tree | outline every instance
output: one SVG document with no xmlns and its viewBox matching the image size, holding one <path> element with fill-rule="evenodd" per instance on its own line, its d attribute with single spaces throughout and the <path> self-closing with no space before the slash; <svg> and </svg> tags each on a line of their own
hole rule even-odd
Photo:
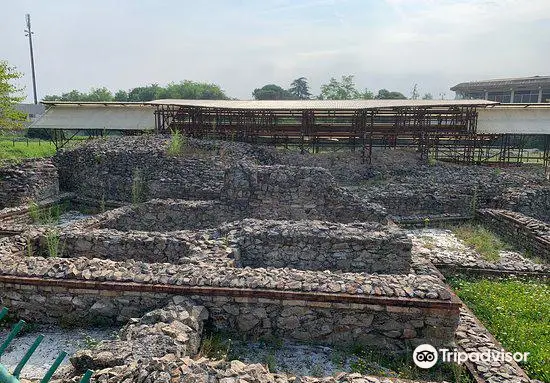
<svg viewBox="0 0 550 383">
<path fill-rule="evenodd" d="M 277 85 L 273 84 L 269 84 L 259 88 L 255 89 L 252 94 L 255 100 L 289 100 L 296 99 L 296 97 L 288 91 Z"/>
<path fill-rule="evenodd" d="M 145 101 L 151 101 L 155 99 L 162 98 L 157 96 L 160 92 L 160 88 L 158 84 L 151 84 L 150 86 L 140 87 L 133 88 L 128 95 L 128 101 L 136 102 Z"/>
<path fill-rule="evenodd" d="M 386 89 L 380 89 L 376 97 L 374 98 L 379 99 L 407 99 L 407 97 L 402 94 L 402 93 L 394 91 L 389 91 Z"/>
<path fill-rule="evenodd" d="M 164 88 L 161 87 L 158 92 L 157 97 L 163 99 L 167 98 L 184 99 L 228 99 L 223 90 L 218 85 L 187 80 L 179 83 L 170 83 Z"/>
<path fill-rule="evenodd" d="M 49 101 L 87 101 L 92 102 L 113 101 L 124 102 L 128 101 L 133 102 L 144 102 L 164 98 L 201 99 L 229 99 L 218 85 L 185 80 L 179 83 L 170 83 L 166 87 L 162 87 L 157 84 L 152 84 L 148 86 L 137 87 L 132 89 L 128 92 L 124 90 L 117 91 L 114 96 L 107 88 L 92 88 L 89 93 L 84 93 L 74 90 L 68 93 L 64 93 L 60 96 L 56 95 L 48 95 L 42 100 Z"/>
<path fill-rule="evenodd" d="M 358 98 L 365 99 L 374 99 L 375 97 L 373 92 L 368 90 L 369 89 L 365 89 L 363 93 L 360 93 L 360 97 Z"/>
<path fill-rule="evenodd" d="M 103 87 L 101 88 L 92 88 L 89 94 L 87 95 L 86 100 L 87 101 L 93 102 L 98 101 L 113 101 L 113 95 L 107 88 Z"/>
<path fill-rule="evenodd" d="M 14 108 L 14 105 L 24 100 L 24 97 L 20 95 L 21 89 L 11 83 L 11 81 L 19 78 L 23 75 L 16 71 L 15 67 L 10 67 L 7 61 L 0 61 L 0 129 L 13 129 L 21 126 L 21 122 L 26 119 L 26 114 Z"/>
<path fill-rule="evenodd" d="M 433 100 L 433 95 L 430 93 L 425 93 L 423 97 L 421 98 L 424 100 Z"/>
<path fill-rule="evenodd" d="M 300 78 L 294 80 L 291 84 L 291 88 L 287 91 L 297 99 L 305 100 L 306 99 L 310 99 L 311 95 L 309 91 L 309 86 L 307 80 L 308 79 L 304 77 L 300 77 Z"/>
<path fill-rule="evenodd" d="M 114 101 L 120 102 L 124 102 L 128 101 L 128 92 L 127 92 L 124 90 L 120 90 L 116 92 L 114 96 Z"/>
<path fill-rule="evenodd" d="M 340 100 L 359 99 L 361 95 L 355 87 L 355 84 L 353 80 L 354 76 L 352 74 L 347 76 L 342 76 L 340 82 L 332 77 L 328 84 L 321 85 L 321 92 L 320 99 L 336 100 Z"/>
</svg>

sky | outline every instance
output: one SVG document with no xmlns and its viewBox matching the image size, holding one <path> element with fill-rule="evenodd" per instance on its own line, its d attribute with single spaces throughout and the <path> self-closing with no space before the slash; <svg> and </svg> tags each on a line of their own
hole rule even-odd
<svg viewBox="0 0 550 383">
<path fill-rule="evenodd" d="M 344 75 L 353 75 L 358 89 L 376 91 L 382 88 L 401 92 L 410 98 L 415 83 L 420 94 L 431 93 L 436 98 L 455 98 L 449 88 L 461 82 L 497 78 L 550 75 L 550 0 L 92 0 L 0 0 L 0 60 L 6 60 L 25 75 L 20 81 L 29 102 L 33 99 L 28 41 L 24 34 L 26 13 L 31 13 L 38 95 L 39 99 L 49 94 L 59 94 L 75 89 L 82 91 L 104 86 L 113 91 L 157 83 L 161 85 L 188 80 L 219 84 L 229 97 L 250 100 L 253 89 L 272 83 L 288 88 L 293 79 L 307 77 L 313 95 L 319 94 L 321 85 Z"/>
</svg>

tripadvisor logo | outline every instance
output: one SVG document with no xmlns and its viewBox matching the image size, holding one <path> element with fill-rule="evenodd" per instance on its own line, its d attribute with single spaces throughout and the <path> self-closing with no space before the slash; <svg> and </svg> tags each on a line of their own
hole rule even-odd
<svg viewBox="0 0 550 383">
<path fill-rule="evenodd" d="M 517 352 L 513 353 L 507 352 L 503 349 L 499 350 L 488 350 L 481 352 L 468 352 L 470 353 L 445 348 L 437 349 L 431 345 L 427 344 L 421 344 L 413 352 L 413 361 L 419 368 L 428 369 L 434 366 L 440 358 L 442 362 L 451 362 L 461 364 L 465 362 L 503 362 L 505 361 L 510 362 L 513 360 L 517 362 L 526 362 L 529 354 L 529 352 Z"/>
<path fill-rule="evenodd" d="M 438 353 L 436 349 L 432 346 L 428 344 L 424 344 L 417 346 L 413 353 L 413 360 L 415 364 L 419 367 L 424 369 L 428 369 L 432 367 L 437 363 L 438 359 Z"/>
</svg>

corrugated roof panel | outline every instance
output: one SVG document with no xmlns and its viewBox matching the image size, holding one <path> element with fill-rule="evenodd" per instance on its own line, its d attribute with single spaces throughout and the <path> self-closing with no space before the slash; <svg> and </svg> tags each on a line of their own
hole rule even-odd
<svg viewBox="0 0 550 383">
<path fill-rule="evenodd" d="M 460 83 L 449 89 L 455 91 L 482 90 L 492 88 L 510 88 L 535 87 L 550 87 L 550 76 L 532 76 L 534 77 L 513 78 L 484 80 Z"/>
<path fill-rule="evenodd" d="M 186 106 L 226 109 L 246 109 L 251 110 L 255 109 L 274 110 L 305 110 L 309 109 L 328 110 L 346 110 L 369 109 L 391 108 L 398 107 L 424 107 L 477 105 L 482 106 L 493 104 L 495 102 L 484 100 L 264 100 L 250 100 L 246 101 L 230 100 L 193 100 L 171 99 L 164 99 L 148 102 L 152 105 L 163 105 Z"/>
</svg>

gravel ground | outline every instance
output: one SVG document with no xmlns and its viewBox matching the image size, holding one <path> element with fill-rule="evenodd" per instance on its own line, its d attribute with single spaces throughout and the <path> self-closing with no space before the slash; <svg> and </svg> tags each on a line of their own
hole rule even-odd
<svg viewBox="0 0 550 383">
<path fill-rule="evenodd" d="M 79 349 L 84 348 L 91 343 L 101 340 L 112 338 L 113 333 L 118 330 L 114 328 L 98 329 L 63 329 L 56 327 L 38 327 L 31 332 L 22 335 L 16 338 L 1 357 L 0 361 L 11 373 L 39 334 L 44 335 L 44 339 L 21 372 L 21 378 L 31 379 L 42 378 L 56 358 L 60 351 L 65 351 L 69 354 L 65 359 L 62 365 L 69 363 L 69 357 Z M 3 342 L 8 333 L 7 328 L 0 330 L 0 338 Z"/>
<path fill-rule="evenodd" d="M 91 217 L 90 216 L 74 210 L 70 210 L 65 212 L 59 216 L 59 221 L 58 226 L 61 227 L 65 227 L 76 222 L 85 218 Z"/>
<path fill-rule="evenodd" d="M 417 229 L 407 230 L 407 235 L 413 240 L 413 247 L 412 251 L 413 259 L 417 261 L 428 260 L 435 264 L 444 264 L 455 265 L 465 267 L 474 267 L 488 269 L 515 271 L 549 271 L 548 265 L 538 263 L 538 260 L 534 260 L 526 257 L 517 251 L 509 250 L 503 250 L 499 252 L 499 259 L 495 261 L 487 261 L 474 250 L 468 247 L 453 234 L 451 230 L 435 228 L 427 228 L 425 229 Z"/>
<path fill-rule="evenodd" d="M 329 347 L 317 345 L 309 345 L 288 341 L 279 344 L 275 344 L 260 342 L 251 342 L 233 341 L 231 346 L 230 359 L 237 359 L 248 364 L 260 363 L 268 366 L 270 372 L 279 373 L 286 373 L 298 376 L 314 376 L 318 377 L 327 376 L 331 376 L 338 372 L 352 372 L 352 366 L 357 360 L 356 356 L 347 354 Z M 384 371 L 386 376 L 397 376 L 397 373 L 382 367 L 376 363 L 372 363 L 372 374 Z"/>
</svg>

